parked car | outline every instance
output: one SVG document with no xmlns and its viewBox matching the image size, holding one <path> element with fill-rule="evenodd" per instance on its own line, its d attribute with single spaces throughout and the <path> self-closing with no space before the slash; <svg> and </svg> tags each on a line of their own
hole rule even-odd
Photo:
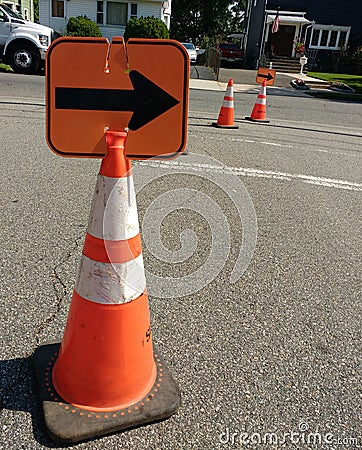
<svg viewBox="0 0 362 450">
<path fill-rule="evenodd" d="M 235 43 L 220 43 L 217 47 L 217 48 L 221 53 L 221 62 L 227 63 L 235 65 L 241 65 L 243 61 L 244 57 L 244 51 Z"/>
<path fill-rule="evenodd" d="M 189 55 L 190 60 L 191 64 L 196 64 L 197 56 L 197 52 L 195 46 L 191 43 L 181 43 L 186 49 Z"/>
<path fill-rule="evenodd" d="M 44 63 L 46 52 L 54 36 L 54 32 L 51 28 L 24 20 L 20 14 L 15 12 L 4 3 L 0 3 L 0 61 L 10 65 L 15 72 L 26 74 L 35 74 Z"/>
</svg>

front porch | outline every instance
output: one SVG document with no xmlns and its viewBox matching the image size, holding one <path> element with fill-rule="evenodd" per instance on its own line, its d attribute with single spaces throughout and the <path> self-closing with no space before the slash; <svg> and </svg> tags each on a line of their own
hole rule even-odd
<svg viewBox="0 0 362 450">
<path fill-rule="evenodd" d="M 276 32 L 273 32 L 273 24 L 274 20 L 277 15 L 277 11 L 266 10 L 266 14 L 264 35 L 263 52 L 268 58 L 277 57 L 289 57 L 289 58 L 298 56 L 297 53 L 295 43 L 298 42 L 303 43 L 305 39 L 307 28 L 313 24 L 310 21 L 304 17 L 305 12 L 301 12 L 279 11 L 279 23 Z"/>
</svg>

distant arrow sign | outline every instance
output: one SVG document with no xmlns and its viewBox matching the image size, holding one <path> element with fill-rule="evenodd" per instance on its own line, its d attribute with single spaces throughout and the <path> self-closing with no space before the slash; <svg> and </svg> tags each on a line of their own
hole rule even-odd
<svg viewBox="0 0 362 450">
<path fill-rule="evenodd" d="M 256 82 L 261 85 L 266 79 L 267 85 L 273 85 L 275 80 L 276 75 L 276 71 L 271 69 L 261 67 L 258 70 L 256 78 Z"/>
<path fill-rule="evenodd" d="M 269 73 L 267 74 L 259 74 L 259 77 L 264 78 L 266 78 L 268 81 L 274 79 L 274 77 Z"/>
<path fill-rule="evenodd" d="M 106 111 L 133 111 L 133 114 L 129 122 L 128 127 L 131 131 L 135 131 L 153 120 L 173 107 L 181 103 L 139 72 L 133 69 L 129 74 L 134 90 L 78 88 L 73 88 L 55 87 L 55 109 L 83 110 Z"/>
</svg>

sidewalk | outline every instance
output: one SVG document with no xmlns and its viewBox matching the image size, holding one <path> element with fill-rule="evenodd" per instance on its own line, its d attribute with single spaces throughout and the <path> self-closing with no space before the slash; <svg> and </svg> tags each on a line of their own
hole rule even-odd
<svg viewBox="0 0 362 450">
<path fill-rule="evenodd" d="M 215 91 L 226 91 L 227 82 L 223 82 L 211 80 L 197 79 L 190 79 L 189 85 L 191 89 L 195 89 Z M 234 82 L 233 87 L 234 92 L 241 92 L 259 90 L 260 86 L 256 84 L 252 85 L 242 84 L 235 84 Z"/>
<path fill-rule="evenodd" d="M 203 66 L 192 66 L 190 73 L 190 88 L 195 89 L 225 91 L 228 80 L 232 77 L 234 86 L 234 92 L 245 92 L 249 91 L 254 92 L 260 88 L 260 86 L 256 81 L 257 70 L 252 70 L 238 69 L 220 68 L 219 80 L 215 82 L 212 70 Z M 282 91 L 288 89 L 288 93 L 292 92 L 300 94 L 303 91 L 298 91 L 292 88 L 290 84 L 291 81 L 298 78 L 304 81 L 321 81 L 303 74 L 303 75 L 295 73 L 285 73 L 277 72 L 274 85 L 268 88 L 278 88 Z"/>
</svg>

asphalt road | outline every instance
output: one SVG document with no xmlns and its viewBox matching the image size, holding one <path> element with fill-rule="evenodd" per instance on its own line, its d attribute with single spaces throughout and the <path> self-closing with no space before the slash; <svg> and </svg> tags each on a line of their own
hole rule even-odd
<svg viewBox="0 0 362 450">
<path fill-rule="evenodd" d="M 361 162 L 362 112 L 359 104 L 320 100 L 271 88 L 267 108 L 270 124 L 255 124 L 243 120 L 251 112 L 258 90 L 235 93 L 235 116 L 239 129 L 222 130 L 209 126 L 216 119 L 223 97 L 220 91 L 190 90 L 188 154 L 172 162 L 135 162 L 134 170 L 152 319 L 153 338 L 181 390 L 182 405 L 178 413 L 166 421 L 72 446 L 77 449 L 203 449 L 230 448 L 321 449 L 362 448 L 361 406 Z M 78 268 L 99 164 L 98 160 L 65 159 L 51 153 L 45 141 L 44 78 L 0 73 L 2 206 L 1 325 L 0 384 L 1 389 L 0 450 L 59 448 L 46 437 L 34 379 L 32 355 L 41 343 L 61 339 Z"/>
</svg>

